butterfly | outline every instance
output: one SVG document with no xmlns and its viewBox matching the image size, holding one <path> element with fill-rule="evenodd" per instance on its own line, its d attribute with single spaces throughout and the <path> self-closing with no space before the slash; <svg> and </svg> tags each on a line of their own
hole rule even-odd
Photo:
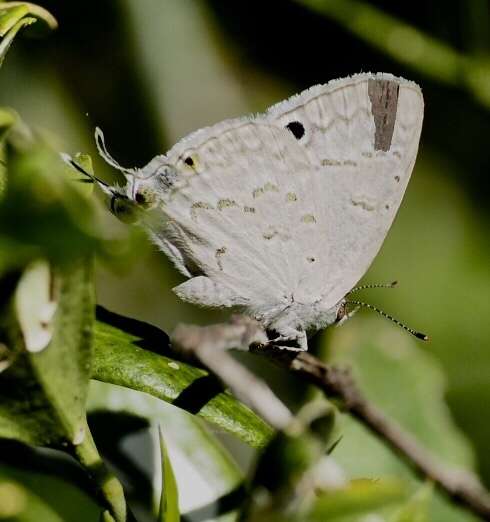
<svg viewBox="0 0 490 522">
<path fill-rule="evenodd" d="M 308 335 L 349 317 L 347 296 L 365 273 L 379 250 L 399 208 L 416 159 L 422 125 L 424 104 L 421 89 L 415 83 L 384 73 L 365 73 L 317 85 L 271 107 L 264 114 L 227 120 L 199 130 L 182 139 L 165 154 L 157 156 L 141 169 L 127 169 L 120 166 L 107 151 L 102 132 L 97 128 L 96 137 L 99 151 L 106 161 L 125 175 L 127 182 L 124 188 L 112 187 L 95 178 L 109 197 L 112 212 L 123 220 L 137 218 L 152 240 L 170 259 L 187 280 L 173 289 L 181 299 L 198 305 L 214 307 L 237 307 L 260 322 L 270 333 L 271 342 L 291 349 L 306 350 Z M 407 328 L 418 337 L 425 337 Z"/>
</svg>

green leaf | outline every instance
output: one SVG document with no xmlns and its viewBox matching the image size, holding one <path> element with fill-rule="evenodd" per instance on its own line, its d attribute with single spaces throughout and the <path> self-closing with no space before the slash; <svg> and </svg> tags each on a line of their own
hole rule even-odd
<svg viewBox="0 0 490 522">
<path fill-rule="evenodd" d="M 175 478 L 164 440 L 162 427 L 160 425 L 159 430 L 159 436 L 161 459 L 162 491 L 161 491 L 159 513 L 158 518 L 159 522 L 180 522 L 180 517 L 178 499 L 178 491 Z"/>
<path fill-rule="evenodd" d="M 115 522 L 115 520 L 111 513 L 107 510 L 105 510 L 101 513 L 100 522 Z"/>
<path fill-rule="evenodd" d="M 272 436 L 272 429 L 247 407 L 221 388 L 219 383 L 205 371 L 175 359 L 174 354 L 170 351 L 166 334 L 155 327 L 99 309 L 101 320 L 96 321 L 93 368 L 93 378 L 105 382 L 115 384 L 146 393 L 199 415 L 254 447 L 263 447 Z M 106 321 L 118 324 L 128 331 L 109 325 Z M 139 348 L 143 346 L 148 349 Z"/>
<path fill-rule="evenodd" d="M 32 17 L 38 22 L 37 27 L 38 26 L 34 34 L 42 34 L 47 31 L 56 29 L 58 25 L 56 19 L 45 9 L 38 5 L 27 2 L 11 1 L 13 2 L 0 3 L 0 37 L 5 36 L 12 27 L 26 16 Z"/>
<path fill-rule="evenodd" d="M 447 465 L 467 469 L 473 468 L 473 455 L 470 447 L 450 416 L 447 406 L 444 401 L 445 378 L 437 362 L 427 351 L 427 344 L 422 346 L 402 332 L 393 329 L 390 324 L 380 325 L 378 318 L 357 317 L 344 329 L 337 329 L 331 337 L 331 363 L 352 366 L 355 379 L 368 399 L 374 403 L 409 432 L 415 436 L 421 444 Z M 333 453 L 334 457 L 351 477 L 400 478 L 408 481 L 416 492 L 422 485 L 408 465 L 389 448 L 357 422 L 345 415 L 344 422 L 344 434 L 341 442 Z M 430 520 L 434 522 L 445 522 L 473 520 L 471 515 L 459 511 L 437 492 L 430 504 Z"/>
<path fill-rule="evenodd" d="M 34 23 L 36 19 L 32 17 L 25 17 L 18 21 L 8 32 L 3 38 L 0 44 L 0 66 L 2 65 L 6 55 L 16 35 L 22 28 L 30 25 Z"/>
<path fill-rule="evenodd" d="M 283 432 L 278 432 L 260 455 L 256 464 L 253 477 L 248 487 L 249 494 L 242 511 L 250 520 L 294 520 L 309 510 L 315 498 L 315 490 L 326 487 L 343 486 L 345 482 L 341 471 L 332 460 L 326 456 L 332 435 L 335 431 L 335 409 L 326 399 L 318 398 L 305 404 L 297 414 L 294 422 Z"/>
<path fill-rule="evenodd" d="M 85 409 L 91 366 L 95 301 L 92 277 L 93 249 L 102 242 L 98 236 L 93 215 L 94 204 L 83 188 L 66 175 L 61 159 L 26 128 L 19 128 L 9 136 L 8 177 L 7 191 L 0 205 L 0 276 L 7 291 L 2 296 L 0 322 L 0 352 L 4 359 L 0 363 L 0 395 L 0 436 L 18 440 L 31 445 L 52 446 L 74 453 L 92 476 L 113 516 L 119 522 L 126 519 L 126 507 L 121 485 L 107 469 L 98 454 L 86 424 Z"/>
<path fill-rule="evenodd" d="M 58 457 L 34 454 L 34 449 L 28 452 L 20 450 L 14 446 L 8 447 L 2 446 L 2 450 L 7 449 L 8 453 L 9 465 L 0 464 L 0 490 L 3 483 L 14 484 L 20 489 L 23 499 L 21 511 L 17 508 L 18 515 L 6 519 L 18 522 L 54 522 L 72 520 L 95 520 L 101 510 L 86 490 L 86 480 L 81 482 L 78 466 L 74 463 L 67 474 L 67 464 Z M 9 506 L 8 500 L 12 501 L 12 495 L 6 490 L 4 498 L 0 491 L 0 520 L 4 520 L 5 516 L 1 509 Z"/>
<path fill-rule="evenodd" d="M 5 58 L 5 56 L 18 32 L 23 28 L 35 24 L 35 29 L 28 32 L 32 35 L 38 35 L 57 27 L 57 23 L 54 17 L 45 9 L 37 5 L 26 2 L 8 2 L 0 4 L 0 38 L 3 38 L 0 42 L 0 67 Z"/>
<path fill-rule="evenodd" d="M 26 269 L 20 278 L 12 300 L 4 317 L 4 323 L 0 331 L 10 356 L 10 364 L 0 376 L 0 387 L 2 398 L 0 405 L 0 436 L 19 440 L 34 445 L 59 445 L 63 443 L 78 444 L 85 434 L 85 403 L 90 373 L 90 368 L 94 296 L 91 282 L 92 276 L 92 263 L 85 260 L 72 263 L 63 268 L 53 267 L 44 261 L 35 262 Z"/>
<path fill-rule="evenodd" d="M 15 127 L 9 135 L 8 141 L 11 145 L 7 158 L 8 180 L 6 196 L 0 202 L 0 274 L 5 270 L 24 265 L 30 259 L 42 257 L 61 263 L 67 262 L 97 252 L 106 258 L 113 258 L 125 241 L 114 241 L 106 239 L 109 235 L 101 217 L 100 203 L 90 194 L 86 184 L 79 183 L 73 173 L 73 169 L 68 169 L 57 154 L 45 144 L 33 140 L 32 135 L 29 131 L 22 131 L 22 125 Z M 82 158 L 88 165 L 89 159 Z"/>
<path fill-rule="evenodd" d="M 278 431 L 262 453 L 257 464 L 252 487 L 266 488 L 273 496 L 285 497 L 287 503 L 291 500 L 297 485 L 312 469 L 326 453 L 335 424 L 335 413 L 333 407 L 324 400 L 319 399 L 306 404 L 297 415 L 298 424 L 290 433 Z"/>
<path fill-rule="evenodd" d="M 313 522 L 323 522 L 327 520 L 334 520 L 354 515 L 368 514 L 404 500 L 407 494 L 406 488 L 403 483 L 392 481 L 380 481 L 359 480 L 351 482 L 346 488 L 325 493 L 320 496 L 307 516 L 307 520 Z"/>
<path fill-rule="evenodd" d="M 7 133 L 14 124 L 16 122 L 17 118 L 16 114 L 12 110 L 5 108 L 0 108 L 0 143 L 2 143 Z"/>
<path fill-rule="evenodd" d="M 0 5 L 0 37 L 4 37 L 11 29 L 29 13 L 29 10 L 26 4 L 20 5 L 15 5 L 13 6 L 7 3 L 7 4 Z"/>
<path fill-rule="evenodd" d="M 94 302 L 91 261 L 84 259 L 61 266 L 52 266 L 45 261 L 37 261 L 28 266 L 19 278 L 13 294 L 2 315 L 3 322 L 0 326 L 0 335 L 9 356 L 0 375 L 0 437 L 19 440 L 32 445 L 53 446 L 75 453 L 94 478 L 118 522 L 125 521 L 125 501 L 120 484 L 106 469 L 97 452 L 85 421 L 85 408 L 90 372 Z"/>
<path fill-rule="evenodd" d="M 245 494 L 242 484 L 243 474 L 218 439 L 201 419 L 147 394 L 93 380 L 90 389 L 88 404 L 89 411 L 99 412 L 104 411 L 131 413 L 147 419 L 154 424 L 161 424 L 165 430 L 168 451 L 172 459 L 178 455 L 179 466 L 174 468 L 179 491 L 179 505 L 186 518 L 207 519 L 218 515 L 221 522 L 231 522 L 235 520 L 236 511 L 242 502 Z M 199 491 L 198 497 L 203 504 L 196 503 L 195 489 Z M 157 496 L 160 492 L 157 484 L 155 485 Z M 142 469 L 142 473 L 150 471 Z"/>
<path fill-rule="evenodd" d="M 39 498 L 20 484 L 12 480 L 0 478 L 0 520 L 4 520 L 20 522 L 46 521 L 53 522 L 62 522 L 63 518 L 58 515 L 54 509 L 50 507 Z"/>
<path fill-rule="evenodd" d="M 433 492 L 433 484 L 429 483 L 423 486 L 398 510 L 391 522 L 429 522 L 428 510 Z"/>
<path fill-rule="evenodd" d="M 10 109 L 0 108 L 0 201 L 1 201 L 5 192 L 7 183 L 7 174 L 6 163 L 5 146 L 4 141 L 9 131 L 16 121 L 16 116 Z"/>
</svg>

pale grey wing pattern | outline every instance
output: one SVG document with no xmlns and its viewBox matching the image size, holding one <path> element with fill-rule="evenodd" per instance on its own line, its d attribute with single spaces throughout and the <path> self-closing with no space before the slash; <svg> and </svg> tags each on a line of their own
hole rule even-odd
<svg viewBox="0 0 490 522">
<path fill-rule="evenodd" d="M 226 121 L 195 133 L 177 144 L 166 156 L 166 161 L 177 170 L 179 182 L 167 193 L 159 207 L 165 216 L 160 227 L 152 228 L 156 242 L 161 239 L 178 251 L 189 272 L 195 276 L 175 290 L 183 298 L 199 304 L 214 306 L 244 305 L 253 310 L 273 313 L 282 309 L 290 302 L 305 272 L 320 257 L 320 244 L 310 235 L 315 224 L 314 199 L 311 194 L 311 178 L 314 174 L 306 151 L 296 141 L 289 131 L 261 122 L 241 119 Z M 311 246 L 305 251 L 304 244 L 307 237 Z"/>
<path fill-rule="evenodd" d="M 323 300 L 333 306 L 353 287 L 364 274 L 379 250 L 399 208 L 415 162 L 423 120 L 423 98 L 420 88 L 414 83 L 386 74 L 361 74 L 314 87 L 272 107 L 261 119 L 282 128 L 289 128 L 306 152 L 311 163 L 316 167 L 313 184 L 315 192 L 315 202 L 321 233 L 317 239 L 322 243 L 321 264 L 316 264 L 316 269 L 326 271 L 326 280 L 315 274 L 303 286 L 308 292 L 318 279 L 323 281 Z"/>
</svg>

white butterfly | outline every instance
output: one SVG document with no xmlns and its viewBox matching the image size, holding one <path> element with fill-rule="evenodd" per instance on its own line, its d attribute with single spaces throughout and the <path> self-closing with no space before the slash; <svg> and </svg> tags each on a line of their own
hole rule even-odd
<svg viewBox="0 0 490 522">
<path fill-rule="evenodd" d="M 135 211 L 152 239 L 188 279 L 173 290 L 184 300 L 200 305 L 216 307 L 237 306 L 260 322 L 272 333 L 274 343 L 307 350 L 307 335 L 346 318 L 346 296 L 366 271 L 379 250 L 400 205 L 416 159 L 423 118 L 423 99 L 420 88 L 414 83 L 390 75 L 367 73 L 318 85 L 272 107 L 258 116 L 227 120 L 195 132 L 178 142 L 167 154 L 158 156 L 142 169 L 124 169 L 107 153 L 101 131 L 97 131 L 98 148 L 106 161 L 123 172 L 128 180 L 124 190 L 104 186 L 104 190 L 111 196 L 111 210 L 121 218 Z"/>
</svg>

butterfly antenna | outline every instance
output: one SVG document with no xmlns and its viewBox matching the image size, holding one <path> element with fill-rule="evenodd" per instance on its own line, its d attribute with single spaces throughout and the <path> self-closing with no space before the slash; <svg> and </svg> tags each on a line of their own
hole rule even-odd
<svg viewBox="0 0 490 522">
<path fill-rule="evenodd" d="M 136 169 L 132 168 L 126 168 L 120 165 L 112 156 L 108 151 L 105 142 L 104 135 L 102 131 L 99 127 L 96 127 L 95 132 L 95 139 L 97 148 L 100 155 L 107 163 L 124 174 L 127 174 L 133 176 L 136 174 Z"/>
<path fill-rule="evenodd" d="M 398 282 L 399 281 L 394 281 L 390 283 L 373 284 L 369 284 L 363 285 L 356 287 L 349 291 L 346 295 L 349 295 L 356 292 L 367 289 L 380 288 L 393 288 L 397 286 Z"/>
<path fill-rule="evenodd" d="M 417 338 L 425 341 L 429 341 L 429 337 L 425 334 L 418 332 L 381 310 L 375 306 L 361 301 L 354 300 L 350 301 L 349 299 L 346 303 L 355 305 L 359 307 L 364 307 L 376 312 L 387 319 L 391 321 L 397 325 Z"/>
<path fill-rule="evenodd" d="M 75 162 L 71 156 L 65 153 L 59 153 L 63 161 L 88 178 L 92 182 L 96 182 L 104 187 L 109 188 L 109 184 L 92 174 L 85 170 L 82 166 Z"/>
</svg>

